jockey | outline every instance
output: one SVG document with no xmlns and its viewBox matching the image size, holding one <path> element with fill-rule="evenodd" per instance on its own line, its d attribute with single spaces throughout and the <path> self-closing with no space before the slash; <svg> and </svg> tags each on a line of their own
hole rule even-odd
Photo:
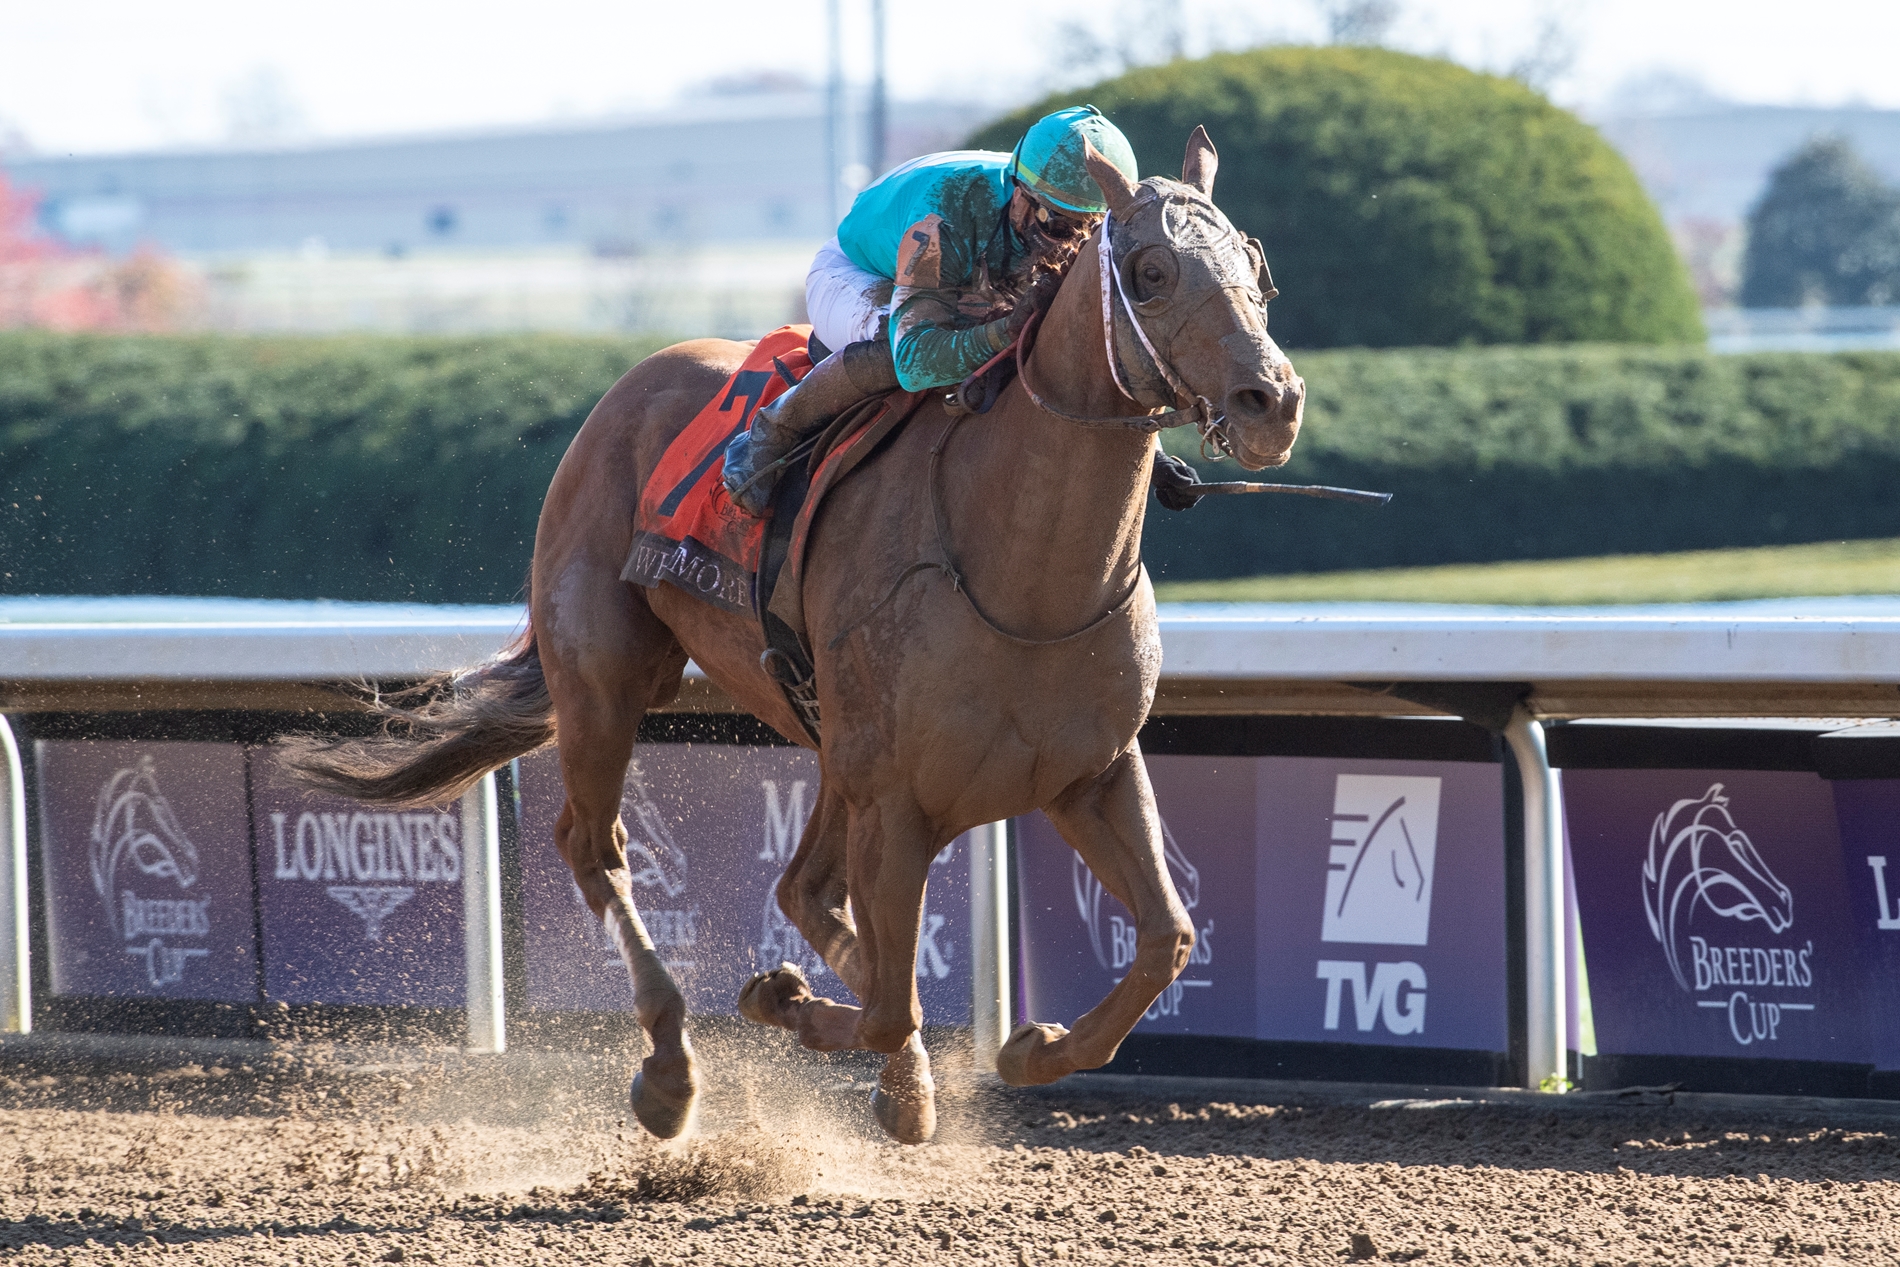
<svg viewBox="0 0 1900 1267">
<path fill-rule="evenodd" d="M 1033 124 L 1013 152 L 955 151 L 927 155 L 900 165 L 858 194 L 832 241 L 819 250 L 805 284 L 815 352 L 833 349 L 799 383 L 756 414 L 749 431 L 735 438 L 726 451 L 725 479 L 735 504 L 751 514 L 763 514 L 785 457 L 806 437 L 859 400 L 900 387 L 913 392 L 956 385 L 1009 345 L 1060 280 L 1060 268 L 1106 212 L 1106 202 L 1082 160 L 1086 142 L 1135 181 L 1136 160 L 1124 135 L 1091 105 L 1056 111 Z"/>
</svg>

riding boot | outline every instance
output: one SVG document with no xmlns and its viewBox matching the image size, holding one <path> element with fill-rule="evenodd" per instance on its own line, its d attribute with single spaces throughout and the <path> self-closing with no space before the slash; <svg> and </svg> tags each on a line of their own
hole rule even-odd
<svg viewBox="0 0 1900 1267">
<path fill-rule="evenodd" d="M 853 343 L 826 358 L 793 387 L 756 414 L 749 430 L 734 439 L 725 452 L 725 482 L 735 505 L 750 514 L 762 515 L 769 505 L 773 489 L 783 469 L 781 462 L 802 440 L 866 397 L 895 390 L 898 386 L 891 345 L 886 338 Z"/>
</svg>

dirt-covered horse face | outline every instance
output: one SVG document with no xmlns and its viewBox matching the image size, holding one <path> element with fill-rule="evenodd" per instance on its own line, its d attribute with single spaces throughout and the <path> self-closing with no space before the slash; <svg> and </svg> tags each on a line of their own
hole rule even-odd
<svg viewBox="0 0 1900 1267">
<path fill-rule="evenodd" d="M 1204 130 L 1198 127 L 1188 143 L 1182 182 L 1155 177 L 1134 185 L 1109 163 L 1090 152 L 1090 170 L 1102 186 L 1110 208 L 1112 259 L 1119 291 L 1110 307 L 1120 363 L 1138 400 L 1153 406 L 1190 404 L 1195 396 L 1206 398 L 1224 421 L 1220 429 L 1238 461 L 1250 471 L 1280 465 L 1288 459 L 1299 429 L 1305 397 L 1305 385 L 1266 330 L 1271 280 L 1260 247 L 1241 235 L 1210 199 L 1217 158 Z"/>
</svg>

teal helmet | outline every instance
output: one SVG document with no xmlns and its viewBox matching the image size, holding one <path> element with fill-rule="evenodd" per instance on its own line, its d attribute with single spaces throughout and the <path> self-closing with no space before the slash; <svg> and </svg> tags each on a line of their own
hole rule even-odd
<svg viewBox="0 0 1900 1267">
<path fill-rule="evenodd" d="M 1039 200 L 1070 213 L 1097 215 L 1107 210 L 1101 190 L 1084 163 L 1084 140 L 1134 182 L 1139 179 L 1135 156 L 1124 134 L 1093 105 L 1063 109 L 1047 115 L 1030 127 L 1011 156 L 1011 174 Z"/>
</svg>

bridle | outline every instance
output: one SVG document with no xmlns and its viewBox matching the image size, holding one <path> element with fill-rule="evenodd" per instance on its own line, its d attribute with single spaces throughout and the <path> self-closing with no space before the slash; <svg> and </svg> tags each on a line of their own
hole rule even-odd
<svg viewBox="0 0 1900 1267">
<path fill-rule="evenodd" d="M 1192 400 L 1191 406 L 1167 408 L 1145 414 L 1092 416 L 1073 414 L 1050 403 L 1029 381 L 1027 362 L 1044 313 L 1033 314 L 1015 343 L 1016 367 L 1028 398 L 1041 411 L 1079 426 L 1108 427 L 1151 433 L 1193 424 L 1199 431 L 1204 452 L 1210 444 L 1224 456 L 1233 456 L 1233 447 L 1226 431 L 1226 420 L 1207 398 L 1190 390 L 1178 373 L 1155 346 L 1129 298 L 1113 258 L 1111 234 L 1113 212 L 1105 214 L 1097 238 L 1100 307 L 1105 351 L 1111 378 L 1120 394 L 1134 404 L 1143 404 L 1128 383 L 1115 333 L 1114 306 L 1117 300 L 1144 353 L 1177 400 Z"/>
</svg>

